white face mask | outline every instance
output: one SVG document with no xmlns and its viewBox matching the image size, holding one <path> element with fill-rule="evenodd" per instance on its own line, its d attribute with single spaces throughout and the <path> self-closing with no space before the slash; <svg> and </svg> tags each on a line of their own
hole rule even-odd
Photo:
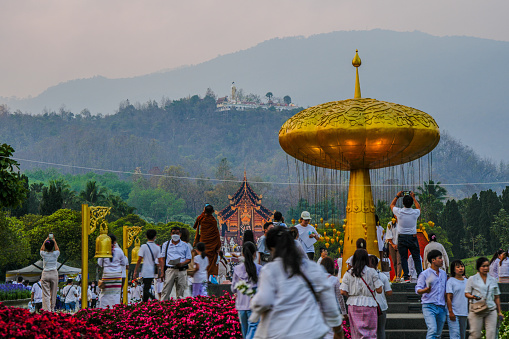
<svg viewBox="0 0 509 339">
<path fill-rule="evenodd" d="M 174 242 L 178 242 L 180 239 L 180 235 L 176 234 L 174 234 L 172 235 L 172 239 Z"/>
</svg>

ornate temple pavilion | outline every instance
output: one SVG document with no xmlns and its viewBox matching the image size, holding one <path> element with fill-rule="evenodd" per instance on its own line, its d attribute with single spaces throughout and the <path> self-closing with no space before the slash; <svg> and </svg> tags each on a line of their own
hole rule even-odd
<svg viewBox="0 0 509 339">
<path fill-rule="evenodd" d="M 256 238 L 260 237 L 263 233 L 263 223 L 272 220 L 273 212 L 261 204 L 262 196 L 255 193 L 247 181 L 246 175 L 244 172 L 244 178 L 240 187 L 233 196 L 228 196 L 229 200 L 229 205 L 225 208 L 217 213 L 217 218 L 221 227 L 221 235 L 229 241 L 232 239 L 240 245 L 242 237 L 245 230 L 253 230 Z"/>
</svg>

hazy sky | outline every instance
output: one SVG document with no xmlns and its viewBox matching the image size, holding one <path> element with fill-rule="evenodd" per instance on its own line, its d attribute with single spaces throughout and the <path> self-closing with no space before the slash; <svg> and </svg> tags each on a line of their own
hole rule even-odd
<svg viewBox="0 0 509 339">
<path fill-rule="evenodd" d="M 509 0 L 428 0 L 424 1 L 400 0 L 260 0 L 189 0 L 185 1 L 159 0 L 134 1 L 130 0 L 0 0 L 0 96 L 35 96 L 50 86 L 69 80 L 100 75 L 111 78 L 130 77 L 185 65 L 199 63 L 221 55 L 244 49 L 271 38 L 301 35 L 305 36 L 340 30 L 368 30 L 378 28 L 400 31 L 420 31 L 436 35 L 462 35 L 509 41 Z"/>
</svg>

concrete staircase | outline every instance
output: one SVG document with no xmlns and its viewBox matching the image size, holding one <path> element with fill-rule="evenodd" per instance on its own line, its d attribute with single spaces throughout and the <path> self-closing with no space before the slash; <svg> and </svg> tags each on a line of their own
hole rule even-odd
<svg viewBox="0 0 509 339">
<path fill-rule="evenodd" d="M 422 313 L 422 309 L 420 301 L 420 296 L 415 293 L 415 284 L 411 283 L 392 283 L 393 295 L 387 298 L 389 308 L 388 309 L 386 328 L 386 333 L 387 339 L 417 339 L 426 338 L 427 328 Z M 501 291 L 501 295 L 502 311 L 509 311 L 509 284 L 499 284 Z M 446 321 L 442 334 L 442 338 L 449 338 L 448 326 Z"/>
</svg>

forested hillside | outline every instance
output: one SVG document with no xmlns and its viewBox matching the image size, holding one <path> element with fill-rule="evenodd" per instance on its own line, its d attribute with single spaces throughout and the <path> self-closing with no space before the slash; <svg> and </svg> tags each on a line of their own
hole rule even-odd
<svg viewBox="0 0 509 339">
<path fill-rule="evenodd" d="M 0 142 L 12 145 L 16 151 L 15 157 L 35 161 L 67 165 L 72 167 L 55 167 L 64 173 L 80 174 L 89 171 L 78 167 L 85 167 L 117 171 L 134 172 L 137 167 L 145 174 L 157 166 L 161 172 L 168 166 L 181 166 L 184 174 L 189 176 L 215 178 L 219 164 L 223 158 L 227 159 L 233 176 L 241 180 L 245 168 L 250 179 L 259 178 L 265 181 L 295 181 L 293 160 L 288 161 L 278 142 L 278 132 L 281 125 L 299 110 L 281 112 L 261 109 L 245 111 L 216 112 L 214 94 L 210 93 L 201 99 L 198 95 L 188 98 L 161 103 L 153 102 L 133 105 L 127 101 L 120 104 L 118 113 L 110 116 L 92 116 L 86 110 L 78 113 L 62 110 L 36 116 L 0 110 Z M 445 184 L 470 183 L 448 188 L 450 196 L 461 198 L 488 188 L 500 191 L 504 185 L 477 185 L 477 183 L 509 181 L 509 170 L 506 164 L 495 164 L 477 155 L 472 149 L 449 136 L 443 128 L 441 141 L 433 153 L 433 178 Z M 45 169 L 56 166 L 20 160 L 22 171 L 38 168 Z"/>
</svg>

